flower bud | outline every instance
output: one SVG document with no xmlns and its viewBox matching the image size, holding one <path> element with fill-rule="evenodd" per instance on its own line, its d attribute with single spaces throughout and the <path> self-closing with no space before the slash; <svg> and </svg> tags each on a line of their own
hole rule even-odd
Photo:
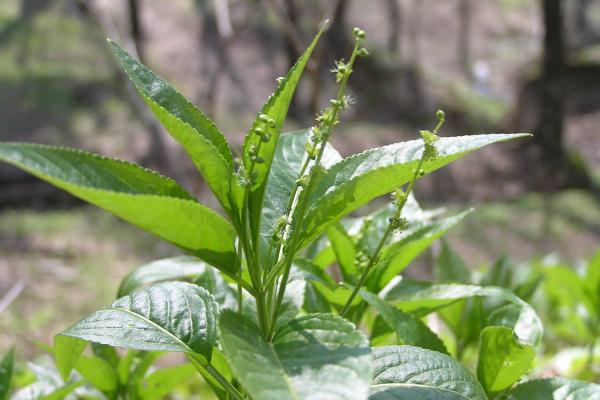
<svg viewBox="0 0 600 400">
<path fill-rule="evenodd" d="M 354 27 L 352 33 L 356 40 L 362 40 L 366 38 L 366 36 L 365 32 L 357 27 Z"/>
<path fill-rule="evenodd" d="M 369 53 L 367 49 L 363 47 L 358 50 L 357 55 L 360 57 L 366 57 L 370 54 Z"/>
</svg>

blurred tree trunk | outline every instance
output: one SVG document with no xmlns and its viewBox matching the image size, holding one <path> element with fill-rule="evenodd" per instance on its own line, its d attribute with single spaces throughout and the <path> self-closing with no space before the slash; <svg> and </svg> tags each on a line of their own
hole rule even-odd
<svg viewBox="0 0 600 400">
<path fill-rule="evenodd" d="M 544 191 L 548 191 L 566 187 L 590 187 L 590 179 L 586 172 L 572 162 L 564 146 L 564 130 L 566 109 L 564 101 L 566 95 L 565 80 L 565 72 L 567 67 L 563 8 L 564 2 L 560 0 L 540 0 L 545 31 L 543 41 L 542 76 L 539 83 L 539 110 L 532 143 L 533 158 L 530 162 L 535 163 L 537 172 L 536 186 Z"/>
<path fill-rule="evenodd" d="M 564 105 L 562 100 L 564 89 L 560 79 L 565 67 L 565 48 L 563 34 L 563 16 L 561 6 L 561 0 L 542 0 L 543 13 L 545 32 L 543 43 L 543 87 L 541 97 L 541 107 L 535 140 L 543 150 L 545 159 L 552 163 L 560 163 L 564 157 L 562 138 L 564 125 Z"/>
<path fill-rule="evenodd" d="M 386 0 L 386 9 L 389 21 L 390 26 L 390 30 L 387 43 L 388 50 L 394 58 L 400 58 L 400 44 L 402 21 L 402 14 L 401 5 L 398 0 Z"/>
<path fill-rule="evenodd" d="M 143 44 L 144 36 L 143 27 L 140 20 L 140 4 L 138 0 L 128 0 L 128 9 L 130 29 L 130 33 L 133 41 L 135 45 L 137 54 L 141 62 L 145 62 L 144 42 Z"/>
<path fill-rule="evenodd" d="M 470 82 L 473 80 L 473 76 L 471 54 L 471 41 L 472 9 L 473 5 L 471 0 L 459 0 L 458 9 L 459 30 L 458 45 L 457 53 L 459 57 L 460 66 L 465 76 Z"/>
</svg>

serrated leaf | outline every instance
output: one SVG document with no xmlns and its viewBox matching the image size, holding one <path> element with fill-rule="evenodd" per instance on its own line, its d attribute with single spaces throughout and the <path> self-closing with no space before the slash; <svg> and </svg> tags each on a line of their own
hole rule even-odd
<svg viewBox="0 0 600 400">
<path fill-rule="evenodd" d="M 140 290 L 117 300 L 110 305 L 93 313 L 58 335 L 55 340 L 56 361 L 64 377 L 73 358 L 63 359 L 62 354 L 69 354 L 65 347 L 71 345 L 70 338 L 94 342 L 130 349 L 195 353 L 209 360 L 216 337 L 218 306 L 212 295 L 197 285 L 181 282 L 165 282 L 146 289 Z"/>
<path fill-rule="evenodd" d="M 137 165 L 76 150 L 49 146 L 13 143 L 0 143 L 0 160 L 14 165 L 80 198 L 104 209 L 127 221 L 160 237 L 178 246 L 227 272 L 234 273 L 233 269 L 235 253 L 234 248 L 235 233 L 233 227 L 222 217 L 196 201 L 174 181 Z"/>
<path fill-rule="evenodd" d="M 386 286 L 391 280 L 402 272 L 409 264 L 413 260 L 424 251 L 436 240 L 442 236 L 467 216 L 471 211 L 470 209 L 459 214 L 437 221 L 426 223 L 412 231 L 407 232 L 405 236 L 399 241 L 388 246 L 383 250 L 381 258 L 371 273 L 367 282 L 367 286 L 374 292 L 378 292 Z"/>
<path fill-rule="evenodd" d="M 312 53 L 326 26 L 324 24 L 311 43 L 287 74 L 278 84 L 277 88 L 264 105 L 259 114 L 265 115 L 273 119 L 275 124 L 269 131 L 271 137 L 269 141 L 261 143 L 260 156 L 264 162 L 256 165 L 254 169 L 255 177 L 254 186 L 251 190 L 249 201 L 249 213 L 252 234 L 255 240 L 259 240 L 260 228 L 264 196 L 268 177 L 272 166 L 271 166 L 278 143 L 281 130 L 286 117 L 289 106 L 304 69 L 307 64 Z M 254 145 L 258 146 L 262 138 L 253 133 L 259 122 L 258 116 L 244 141 L 243 150 L 243 161 L 246 171 L 250 171 L 252 161 L 249 152 L 250 147 Z"/>
<path fill-rule="evenodd" d="M 366 398 L 370 375 L 370 352 L 367 339 L 348 322 L 341 318 L 326 314 L 314 314 L 301 317 L 289 322 L 275 334 L 272 344 L 265 341 L 256 325 L 248 319 L 236 313 L 225 311 L 220 318 L 221 341 L 226 356 L 229 361 L 235 377 L 240 381 L 247 392 L 256 400 L 312 399 L 349 400 Z"/>
<path fill-rule="evenodd" d="M 383 400 L 394 399 L 406 399 L 408 394 L 421 394 L 426 399 L 439 400 L 437 399 L 487 400 L 487 396 L 478 381 L 468 370 L 452 357 L 433 351 L 412 346 L 387 346 L 373 348 L 373 377 L 371 385 L 371 399 Z"/>
<path fill-rule="evenodd" d="M 122 280 L 119 288 L 117 297 L 122 297 L 129 294 L 140 287 L 154 284 L 165 281 L 178 280 L 193 280 L 203 273 L 207 268 L 206 264 L 196 257 L 186 256 L 179 256 L 177 257 L 167 258 L 153 261 L 149 263 L 137 268 L 131 272 Z"/>
<path fill-rule="evenodd" d="M 561 378 L 550 378 L 552 379 L 532 380 L 519 385 L 509 391 L 506 397 L 507 400 L 600 400 L 600 385 L 586 382 Z"/>
<path fill-rule="evenodd" d="M 509 388 L 528 371 L 535 357 L 535 352 L 532 346 L 521 344 L 511 328 L 500 326 L 491 326 L 482 330 L 480 337 L 479 357 L 477 368 L 477 376 L 482 385 L 487 393 L 492 397 Z"/>
<path fill-rule="evenodd" d="M 11 388 L 11 384 L 13 372 L 14 362 L 14 348 L 5 354 L 0 362 L 0 400 L 8 400 Z"/>
<path fill-rule="evenodd" d="M 266 185 L 260 230 L 261 242 L 261 250 L 266 258 L 275 227 L 280 217 L 285 214 L 293 188 L 306 157 L 305 145 L 309 137 L 309 130 L 306 129 L 282 134 L 277 145 Z M 342 159 L 339 154 L 331 145 L 327 144 L 324 150 L 321 165 L 328 167 Z"/>
<path fill-rule="evenodd" d="M 463 299 L 474 297 L 488 297 L 497 298 L 520 307 L 518 318 L 511 327 L 522 342 L 535 346 L 540 342 L 543 332 L 543 326 L 538 316 L 531 306 L 506 289 L 491 286 L 487 287 L 472 285 L 450 284 L 435 284 L 428 282 L 404 280 L 389 290 L 385 298 L 397 306 L 401 310 L 422 316 L 439 310 Z"/>
<path fill-rule="evenodd" d="M 233 173 L 233 160 L 230 149 L 223 135 L 212 121 L 165 81 L 129 55 L 115 43 L 109 40 L 109 45 L 123 69 L 145 102 L 173 137 L 180 143 L 226 210 L 231 211 L 228 194 L 229 190 L 229 183 Z"/>
<path fill-rule="evenodd" d="M 368 303 L 377 310 L 379 314 L 394 331 L 399 342 L 406 345 L 411 345 L 436 351 L 447 354 L 448 352 L 445 346 L 439 337 L 433 332 L 429 328 L 423 321 L 407 313 L 400 311 L 376 295 L 365 290 L 361 289 L 358 294 Z"/>
<path fill-rule="evenodd" d="M 311 206 L 305 218 L 303 244 L 310 242 L 328 227 L 344 216 L 375 198 L 385 194 L 410 181 L 421 157 L 424 147 L 422 140 L 414 140 L 373 149 L 348 157 L 331 167 L 315 189 L 311 197 Z M 465 155 L 470 152 L 490 144 L 526 136 L 528 134 L 491 134 L 441 138 L 434 144 L 438 153 L 438 157 L 423 164 L 423 169 L 428 174 Z"/>
</svg>

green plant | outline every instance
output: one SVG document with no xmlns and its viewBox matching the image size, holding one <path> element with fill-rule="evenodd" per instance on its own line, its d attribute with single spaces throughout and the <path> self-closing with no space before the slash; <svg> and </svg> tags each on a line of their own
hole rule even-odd
<svg viewBox="0 0 600 400">
<path fill-rule="evenodd" d="M 65 148 L 15 143 L 0 143 L 0 160 L 11 163 L 184 249 L 191 257 L 162 260 L 136 270 L 123 281 L 116 301 L 88 316 L 56 336 L 52 352 L 64 384 L 56 386 L 42 398 L 64 398 L 82 385 L 90 385 L 106 398 L 152 398 L 157 392 L 140 390 L 150 382 L 179 382 L 177 372 L 167 371 L 154 380 L 147 372 L 159 352 L 182 352 L 219 399 L 403 399 L 418 396 L 429 399 L 488 399 L 506 395 L 511 399 L 543 398 L 584 383 L 567 381 L 529 382 L 510 389 L 528 370 L 543 331 L 538 316 L 529 305 L 506 289 L 487 286 L 438 284 L 397 279 L 410 262 L 469 213 L 440 218 L 420 208 L 411 191 L 420 178 L 485 145 L 520 137 L 526 134 L 505 134 L 438 137 L 445 115 L 439 110 L 435 129 L 421 132 L 421 139 L 372 149 L 343 159 L 328 142 L 343 110 L 351 103 L 345 89 L 357 59 L 369 53 L 362 47 L 365 32 L 354 28 L 355 46 L 348 61 L 339 60 L 333 70 L 338 87 L 337 96 L 320 112 L 312 129 L 280 134 L 290 101 L 303 71 L 322 31 L 282 80 L 257 117 L 245 139 L 239 163 L 216 125 L 169 85 L 110 41 L 109 45 L 139 93 L 163 125 L 185 149 L 223 208 L 225 217 L 199 203 L 176 182 L 133 164 Z M 422 319 L 429 314 L 449 310 L 461 300 L 489 296 L 499 303 L 482 325 L 477 377 L 450 355 L 445 343 Z M 392 192 L 394 202 L 363 218 L 344 218 L 373 199 Z M 0 375 L 1 388 L 8 387 L 10 368 Z M 598 386 L 588 385 L 589 398 L 600 396 Z M 83 355 L 88 342 L 92 343 L 92 355 Z M 113 347 L 129 350 L 119 354 Z M 371 334 L 369 339 L 357 326 Z"/>
</svg>

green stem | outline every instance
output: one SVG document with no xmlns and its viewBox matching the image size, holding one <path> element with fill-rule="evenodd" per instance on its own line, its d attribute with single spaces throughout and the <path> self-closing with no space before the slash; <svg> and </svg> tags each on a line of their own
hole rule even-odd
<svg viewBox="0 0 600 400">
<path fill-rule="evenodd" d="M 224 377 L 211 365 L 209 364 L 203 368 L 222 386 L 235 400 L 245 400 L 244 396 Z"/>
<path fill-rule="evenodd" d="M 272 314 L 271 325 L 267 338 L 270 339 L 277 321 L 279 309 L 283 300 L 284 295 L 291 268 L 292 262 L 296 252 L 297 241 L 299 237 L 299 232 L 304 218 L 309 197 L 312 191 L 312 179 L 303 191 L 307 191 L 302 204 L 297 206 L 294 212 L 295 228 L 292 233 L 284 265 L 284 269 Z M 356 40 L 349 62 L 347 64 L 350 72 L 344 75 L 340 83 L 337 94 L 334 109 L 334 117 L 330 126 L 326 126 L 327 138 L 330 136 L 337 121 L 339 113 L 341 110 L 349 77 L 360 47 L 361 40 Z M 286 209 L 286 214 L 289 218 L 299 187 L 298 182 L 294 187 Z M 321 164 L 320 163 L 328 140 L 324 140 L 320 145 L 318 154 L 315 160 L 313 168 Z M 299 173 L 299 180 L 303 177 L 310 162 L 310 158 L 307 157 Z M 279 258 L 282 254 L 283 246 L 279 244 L 277 253 Z"/>
<path fill-rule="evenodd" d="M 379 255 L 383 247 L 384 246 L 393 230 L 392 228 L 392 224 L 390 223 L 387 228 L 375 251 L 370 258 L 366 268 L 364 270 L 342 310 L 340 314 L 343 317 L 347 313 L 351 306 L 360 289 L 364 284 L 369 274 L 379 259 Z M 402 210 L 411 192 L 418 177 L 419 172 L 425 160 L 425 151 L 420 159 L 407 189 L 404 199 L 401 204 L 399 204 L 393 218 L 400 218 Z"/>
<path fill-rule="evenodd" d="M 203 373 L 204 371 L 208 374 L 226 390 L 230 394 L 233 399 L 238 400 L 246 400 L 236 387 L 231 383 L 217 370 L 209 363 L 207 364 L 198 360 L 198 355 L 193 353 L 187 353 L 186 355 L 188 359 L 197 370 L 206 378 Z"/>
</svg>

